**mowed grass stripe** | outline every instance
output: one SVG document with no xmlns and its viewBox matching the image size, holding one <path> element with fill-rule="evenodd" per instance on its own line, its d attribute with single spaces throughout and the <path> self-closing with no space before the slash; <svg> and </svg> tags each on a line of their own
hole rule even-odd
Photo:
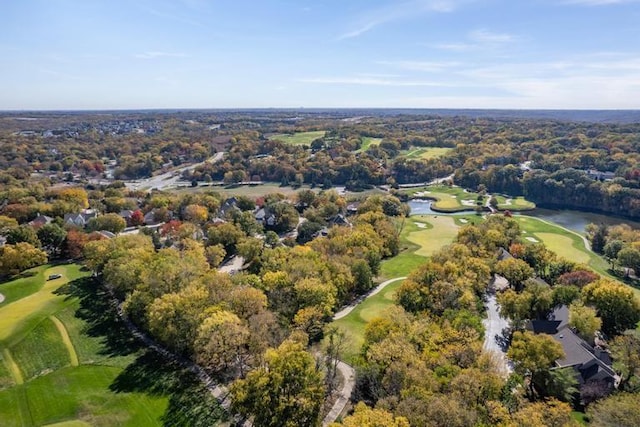
<svg viewBox="0 0 640 427">
<path fill-rule="evenodd" d="M 46 374 L 69 365 L 70 361 L 69 354 L 54 323 L 46 317 L 37 327 L 32 330 L 25 338 L 15 345 L 10 348 L 12 354 L 17 364 L 21 369 L 24 379 L 28 380 L 35 377 Z"/>
<path fill-rule="evenodd" d="M 18 366 L 15 362 L 8 348 L 2 348 L 2 354 L 5 365 L 12 377 L 14 382 L 19 385 L 25 383 L 21 372 Z"/>
<path fill-rule="evenodd" d="M 64 344 L 68 351 L 71 364 L 71 366 L 79 366 L 78 356 L 72 343 L 68 333 L 64 325 L 59 319 L 54 316 L 50 316 L 49 318 L 54 324 L 58 330 L 62 339 L 63 344 Z"/>
</svg>

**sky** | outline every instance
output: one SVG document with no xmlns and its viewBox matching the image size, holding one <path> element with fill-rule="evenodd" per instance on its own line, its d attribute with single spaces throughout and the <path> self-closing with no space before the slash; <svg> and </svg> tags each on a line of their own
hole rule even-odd
<svg viewBox="0 0 640 427">
<path fill-rule="evenodd" d="M 0 110 L 183 108 L 312 108 L 316 107 L 561 109 L 640 109 L 640 0 L 180 0 L 0 0 Z"/>
</svg>

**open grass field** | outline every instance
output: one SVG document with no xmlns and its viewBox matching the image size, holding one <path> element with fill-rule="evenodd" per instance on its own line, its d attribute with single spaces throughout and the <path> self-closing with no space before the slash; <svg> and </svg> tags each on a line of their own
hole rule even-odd
<svg viewBox="0 0 640 427">
<path fill-rule="evenodd" d="M 272 193 L 281 193 L 288 197 L 293 197 L 298 192 L 304 189 L 312 189 L 309 185 L 304 185 L 300 187 L 296 188 L 289 186 L 281 186 L 277 183 L 267 183 L 256 185 L 226 186 L 205 186 L 181 188 L 174 190 L 177 194 L 199 193 L 209 191 L 213 191 L 222 194 L 226 197 L 235 196 L 244 196 L 252 198 L 257 198 Z M 358 192 L 347 191 L 344 193 L 347 199 L 361 199 L 373 194 L 385 195 L 389 193 L 377 188 Z M 318 192 L 322 190 L 320 187 L 316 187 L 311 190 Z"/>
<path fill-rule="evenodd" d="M 310 145 L 313 140 L 324 137 L 327 131 L 311 131 L 309 132 L 298 132 L 291 134 L 279 134 L 273 135 L 269 138 L 273 140 L 278 140 L 288 144 L 299 145 Z"/>
<path fill-rule="evenodd" d="M 356 152 L 363 152 L 367 150 L 373 145 L 378 145 L 382 140 L 382 138 L 367 137 L 363 137 L 361 138 L 362 142 L 360 149 L 356 150 Z"/>
<path fill-rule="evenodd" d="M 409 150 L 402 152 L 400 155 L 409 159 L 421 159 L 425 160 L 442 157 L 446 155 L 453 148 L 443 147 L 414 147 Z"/>
<path fill-rule="evenodd" d="M 59 265 L 54 267 L 46 266 L 35 269 L 35 275 L 0 285 L 0 290 L 16 288 L 16 284 L 26 284 L 29 289 L 0 308 L 0 426 L 40 426 L 53 425 L 58 427 L 95 426 L 141 426 L 186 425 L 196 416 L 209 420 L 206 425 L 216 425 L 221 416 L 216 403 L 204 404 L 211 398 L 193 374 L 161 358 L 155 353 L 146 351 L 119 320 L 108 300 L 104 290 L 76 265 Z M 61 279 L 47 281 L 48 274 L 63 274 Z"/>
</svg>

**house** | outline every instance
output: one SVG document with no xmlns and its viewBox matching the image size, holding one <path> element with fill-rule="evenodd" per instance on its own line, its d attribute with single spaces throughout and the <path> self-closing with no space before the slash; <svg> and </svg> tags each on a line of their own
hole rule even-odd
<svg viewBox="0 0 640 427">
<path fill-rule="evenodd" d="M 331 226 L 335 225 L 342 226 L 350 226 L 352 225 L 346 217 L 342 214 L 338 214 L 330 218 L 328 222 Z"/>
<path fill-rule="evenodd" d="M 34 228 L 39 228 L 43 226 L 43 225 L 50 224 L 53 220 L 54 219 L 50 217 L 45 215 L 38 214 L 36 218 L 29 222 L 28 225 L 32 226 Z"/>
<path fill-rule="evenodd" d="M 611 172 L 604 172 L 594 169 L 589 169 L 585 171 L 588 176 L 593 179 L 603 181 L 611 180 L 615 178 L 615 173 Z"/>
<path fill-rule="evenodd" d="M 124 219 L 125 219 L 126 223 L 129 224 L 130 224 L 132 216 L 134 211 L 130 210 L 121 210 L 118 215 Z"/>
<path fill-rule="evenodd" d="M 529 323 L 528 328 L 537 334 L 542 333 L 550 335 L 561 344 L 565 354 L 564 358 L 556 360 L 556 368 L 570 367 L 574 369 L 580 386 L 593 381 L 606 383 L 611 389 L 615 388 L 619 382 L 619 378 L 612 368 L 612 361 L 608 351 L 598 346 L 592 346 L 576 334 L 569 325 L 569 309 L 564 304 L 553 311 L 546 320 L 534 320 Z"/>
<path fill-rule="evenodd" d="M 161 215 L 155 208 L 148 212 L 144 216 L 144 223 L 148 226 L 158 225 L 163 222 L 162 219 L 157 217 Z M 170 211 L 166 211 L 166 215 L 164 214 L 161 216 L 166 216 L 169 220 L 173 218 L 173 213 Z"/>
<path fill-rule="evenodd" d="M 237 206 L 237 200 L 234 196 L 230 198 L 226 199 L 223 203 L 220 208 L 220 215 L 221 217 L 225 217 L 227 213 L 233 210 L 238 209 Z"/>
<path fill-rule="evenodd" d="M 63 220 L 65 225 L 75 226 L 78 227 L 83 228 L 86 226 L 90 219 L 97 217 L 97 211 L 90 209 L 86 209 L 79 213 L 65 214 Z"/>
<path fill-rule="evenodd" d="M 357 214 L 358 208 L 360 204 L 359 202 L 355 202 L 350 204 L 346 207 L 346 209 L 347 215 L 350 216 Z"/>
<path fill-rule="evenodd" d="M 273 227 L 276 223 L 276 218 L 274 214 L 270 212 L 267 207 L 262 207 L 257 210 L 254 214 L 256 221 L 260 223 L 264 226 L 268 226 Z"/>
</svg>

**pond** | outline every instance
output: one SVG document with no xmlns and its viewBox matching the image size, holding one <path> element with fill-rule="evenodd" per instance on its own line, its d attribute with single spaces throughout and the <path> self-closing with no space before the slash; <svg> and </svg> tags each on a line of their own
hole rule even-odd
<svg viewBox="0 0 640 427">
<path fill-rule="evenodd" d="M 584 234 L 586 226 L 591 223 L 600 224 L 604 224 L 610 226 L 625 223 L 635 228 L 640 228 L 640 223 L 628 219 L 600 214 L 571 210 L 557 210 L 537 208 L 535 210 L 527 212 L 526 215 L 536 217 L 562 226 L 573 231 Z"/>
<path fill-rule="evenodd" d="M 600 214 L 571 210 L 558 210 L 537 208 L 531 211 L 527 211 L 524 215 L 531 216 L 546 220 L 582 234 L 584 234 L 586 226 L 591 223 L 610 225 L 616 225 L 624 223 L 628 224 L 635 228 L 640 228 L 640 223 L 622 218 Z M 411 213 L 416 215 L 423 214 L 445 215 L 466 214 L 474 213 L 474 210 L 470 210 L 451 214 L 433 211 L 431 208 L 432 201 L 424 199 L 414 199 L 407 202 L 411 209 Z"/>
</svg>

